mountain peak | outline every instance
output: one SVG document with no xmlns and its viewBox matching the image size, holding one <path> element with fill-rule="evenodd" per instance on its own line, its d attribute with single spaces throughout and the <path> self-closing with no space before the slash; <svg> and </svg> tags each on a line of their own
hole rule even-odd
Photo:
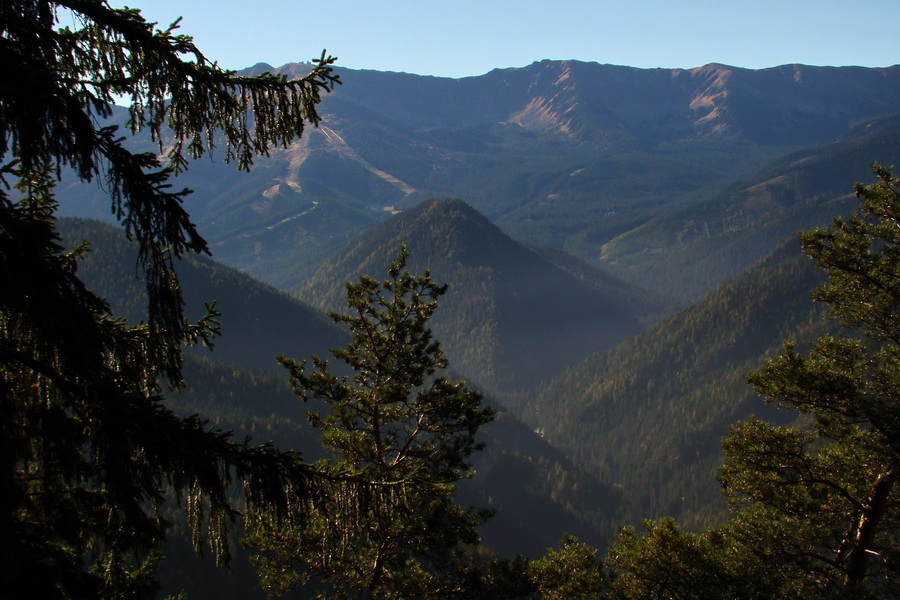
<svg viewBox="0 0 900 600">
<path fill-rule="evenodd" d="M 424 202 L 369 230 L 319 269 L 314 277 L 297 293 L 324 309 L 341 310 L 344 282 L 357 280 L 363 273 L 378 278 L 396 255 L 398 247 L 404 243 L 410 252 L 409 269 L 414 273 L 429 269 L 437 281 L 451 286 L 434 321 L 435 336 L 443 342 L 453 366 L 493 390 L 522 390 L 552 376 L 593 350 L 605 348 L 639 331 L 639 324 L 618 298 L 605 296 L 595 288 L 565 272 L 507 236 L 467 203 L 453 197 Z"/>
</svg>

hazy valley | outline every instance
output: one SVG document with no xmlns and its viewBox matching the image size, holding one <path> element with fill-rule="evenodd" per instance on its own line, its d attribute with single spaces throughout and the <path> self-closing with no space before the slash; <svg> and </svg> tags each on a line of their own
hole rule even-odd
<svg viewBox="0 0 900 600">
<path fill-rule="evenodd" d="M 715 64 L 689 70 L 646 70 L 589 63 L 546 61 L 460 80 L 367 71 L 339 70 L 344 84 L 322 102 L 323 123 L 297 143 L 258 159 L 248 175 L 217 159 L 196 161 L 176 183 L 195 189 L 186 206 L 213 250 L 212 259 L 187 259 L 180 264 L 188 313 L 216 300 L 224 333 L 212 351 L 191 360 L 188 389 L 172 401 L 181 413 L 199 412 L 219 426 L 318 457 L 315 433 L 305 425 L 305 406 L 291 396 L 274 356 L 324 356 L 346 336 L 324 313 L 343 309 L 344 284 L 366 274 L 379 278 L 402 243 L 411 251 L 410 269 L 451 285 L 432 323 L 455 372 L 471 381 L 502 414 L 482 435 L 487 447 L 475 460 L 477 476 L 460 491 L 465 502 L 495 507 L 498 515 L 484 529 L 487 543 L 502 553 L 536 556 L 567 531 L 602 547 L 620 526 L 671 515 L 696 528 L 718 523 L 727 514 L 716 477 L 727 426 L 752 414 L 786 420 L 748 388 L 744 377 L 790 338 L 805 344 L 831 327 L 808 294 L 823 278 L 801 251 L 796 234 L 854 210 L 853 182 L 871 182 L 871 163 L 900 164 L 900 67 L 880 69 L 785 66 L 756 72 Z M 123 315 L 138 320 L 145 306 L 141 282 L 135 280 L 133 251 L 118 233 L 90 220 L 66 219 L 63 228 L 67 245 L 89 238 L 94 248 L 78 273 Z M 61 215 L 110 221 L 103 190 L 64 182 L 57 192 Z M 246 72 L 304 73 L 306 65 L 256 66 Z"/>
</svg>

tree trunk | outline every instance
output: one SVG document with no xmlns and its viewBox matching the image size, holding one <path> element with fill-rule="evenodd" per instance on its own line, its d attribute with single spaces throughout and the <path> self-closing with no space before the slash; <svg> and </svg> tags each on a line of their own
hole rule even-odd
<svg viewBox="0 0 900 600">
<path fill-rule="evenodd" d="M 896 468 L 880 475 L 872 487 L 867 505 L 861 513 L 850 553 L 848 557 L 844 587 L 848 589 L 854 588 L 862 583 L 866 577 L 871 557 L 874 553 L 872 549 L 880 522 L 886 510 L 887 504 L 898 473 Z"/>
</svg>

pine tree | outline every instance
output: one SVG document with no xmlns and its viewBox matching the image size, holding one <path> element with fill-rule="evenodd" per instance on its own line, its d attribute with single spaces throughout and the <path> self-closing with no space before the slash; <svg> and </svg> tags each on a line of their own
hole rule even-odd
<svg viewBox="0 0 900 600">
<path fill-rule="evenodd" d="M 596 600 L 606 591 L 607 583 L 596 557 L 596 551 L 588 545 L 580 542 L 571 535 L 564 535 L 557 549 L 549 549 L 545 556 L 530 563 L 528 567 L 529 577 L 542 599 L 549 600 Z"/>
<path fill-rule="evenodd" d="M 303 530 L 264 532 L 252 540 L 266 555 L 259 563 L 268 588 L 281 591 L 302 585 L 313 579 L 327 583 L 338 595 L 380 598 L 451 596 L 461 593 L 454 549 L 479 541 L 474 528 L 485 516 L 462 508 L 451 498 L 457 482 L 471 474 L 467 459 L 477 447 L 474 437 L 479 427 L 493 419 L 494 410 L 480 406 L 481 395 L 467 389 L 463 381 L 451 381 L 438 374 L 448 363 L 427 324 L 447 286 L 436 285 L 428 272 L 415 277 L 405 269 L 407 253 L 403 247 L 383 282 L 366 276 L 346 288 L 350 314 L 331 314 L 336 321 L 347 325 L 353 337 L 346 348 L 333 350 L 334 357 L 349 367 L 350 375 L 335 375 L 328 361 L 314 356 L 310 373 L 305 363 L 283 358 L 295 393 L 305 401 L 324 403 L 325 411 L 309 410 L 310 422 L 321 430 L 322 445 L 334 455 L 333 468 L 356 478 L 392 488 L 403 487 L 391 500 L 373 509 L 378 518 L 361 525 L 323 512 L 313 516 Z"/>
<path fill-rule="evenodd" d="M 724 487 L 735 504 L 759 512 L 759 519 L 786 524 L 782 554 L 787 562 L 815 584 L 821 592 L 854 597 L 896 597 L 898 576 L 896 535 L 900 524 L 900 494 L 894 486 L 900 474 L 900 274 L 900 187 L 890 171 L 876 165 L 877 182 L 870 186 L 856 185 L 861 213 L 850 220 L 837 219 L 830 228 L 813 230 L 801 236 L 804 249 L 830 277 L 812 297 L 828 304 L 831 318 L 839 319 L 850 335 L 816 339 L 806 356 L 796 351 L 794 344 L 786 344 L 783 353 L 748 378 L 765 399 L 809 417 L 811 428 L 781 427 L 753 420 L 734 427 L 725 444 L 726 460 L 722 473 Z"/>
<path fill-rule="evenodd" d="M 900 496 L 896 484 L 900 471 L 900 185 L 889 170 L 875 165 L 876 184 L 856 186 L 860 213 L 851 219 L 836 219 L 830 228 L 810 230 L 800 237 L 805 250 L 829 276 L 827 282 L 812 294 L 815 300 L 827 303 L 832 318 L 839 319 L 847 334 L 839 337 L 825 336 L 815 341 L 804 355 L 789 341 L 782 352 L 747 379 L 769 401 L 796 412 L 798 425 L 781 426 L 753 419 L 734 425 L 723 443 L 726 458 L 720 474 L 725 492 L 737 515 L 722 527 L 698 534 L 683 534 L 670 522 L 649 525 L 646 538 L 626 531 L 610 551 L 609 563 L 618 574 L 613 583 L 613 597 L 630 598 L 781 597 L 804 598 L 897 598 L 900 557 Z"/>
<path fill-rule="evenodd" d="M 209 343 L 217 332 L 214 307 L 197 324 L 185 321 L 175 263 L 186 252 L 209 251 L 181 204 L 188 191 L 172 188 L 171 177 L 218 143 L 239 168 L 248 168 L 254 156 L 300 137 L 306 124 L 319 122 L 316 105 L 338 80 L 331 70 L 332 58 L 322 55 L 305 78 L 290 82 L 279 76 L 240 77 L 209 62 L 187 37 L 145 21 L 135 9 L 114 9 L 102 0 L 5 0 L 0 6 L 0 59 L 4 72 L 0 95 L 0 537 L 0 588 L 6 598 L 135 598 L 154 593 L 153 569 L 165 526 L 157 511 L 169 489 L 186 504 L 198 548 L 206 531 L 217 556 L 226 560 L 228 527 L 236 516 L 232 487 L 242 487 L 248 512 L 306 506 L 340 482 L 318 474 L 294 454 L 232 441 L 226 433 L 209 429 L 198 417 L 179 418 L 163 405 L 162 382 L 181 387 L 182 343 Z M 111 315 L 105 302 L 87 289 L 77 276 L 78 261 L 87 245 L 66 252 L 55 229 L 54 183 L 63 176 L 100 183 L 109 194 L 112 210 L 141 249 L 139 268 L 146 282 L 150 306 L 145 323 L 130 326 Z M 129 133 L 146 130 L 162 150 L 163 134 L 172 145 L 164 162 L 151 153 L 130 152 L 126 136 L 105 121 L 116 98 L 130 99 Z"/>
</svg>

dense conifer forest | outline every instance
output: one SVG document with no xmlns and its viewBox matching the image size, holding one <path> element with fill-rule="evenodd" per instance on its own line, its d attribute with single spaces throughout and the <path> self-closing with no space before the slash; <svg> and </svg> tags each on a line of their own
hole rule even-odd
<svg viewBox="0 0 900 600">
<path fill-rule="evenodd" d="M 889 69 L 781 67 L 756 71 L 713 65 L 687 70 L 646 70 L 554 60 L 461 80 L 342 70 L 327 53 L 308 63 L 228 72 L 206 58 L 189 37 L 99 0 L 9 0 L 0 10 L 0 45 L 9 84 L 0 87 L 0 410 L 0 596 L 12 598 L 376 598 L 567 599 L 590 598 L 893 598 L 898 594 L 899 359 L 900 185 L 887 165 L 900 161 L 900 71 Z"/>
</svg>

